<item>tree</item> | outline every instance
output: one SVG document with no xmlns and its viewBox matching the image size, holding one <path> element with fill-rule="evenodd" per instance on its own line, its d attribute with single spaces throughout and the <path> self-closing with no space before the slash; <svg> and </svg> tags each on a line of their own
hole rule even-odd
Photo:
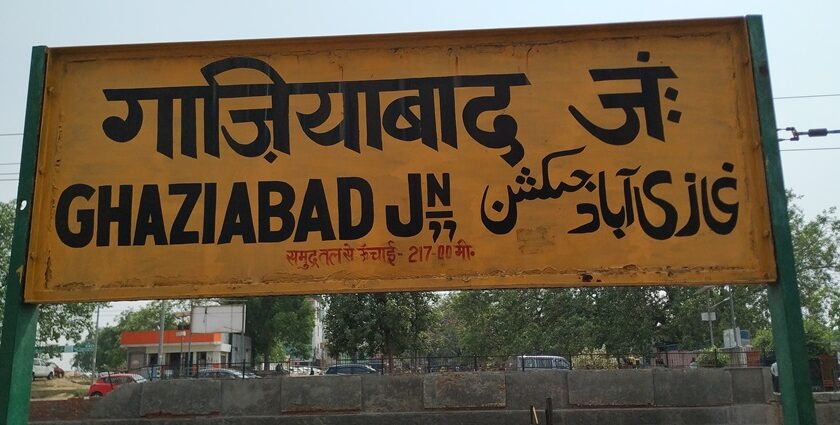
<svg viewBox="0 0 840 425">
<path fill-rule="evenodd" d="M 613 353 L 648 352 L 657 338 L 661 322 L 663 301 L 661 291 L 654 288 L 584 288 L 580 289 L 543 289 L 472 291 L 455 293 L 453 304 L 454 314 L 464 325 L 463 344 L 467 352 L 486 355 L 499 354 L 555 354 L 566 355 L 579 352 L 587 347 L 603 347 Z"/>
<path fill-rule="evenodd" d="M 731 285 L 725 288 L 716 286 L 706 291 L 698 291 L 699 287 L 652 287 L 506 290 L 456 292 L 437 314 L 446 317 L 450 328 L 458 329 L 458 342 L 447 342 L 453 349 L 472 354 L 557 353 L 575 353 L 586 347 L 605 347 L 609 353 L 646 353 L 658 346 L 676 346 L 684 350 L 694 350 L 710 346 L 708 322 L 700 321 L 700 315 L 713 305 L 718 319 L 713 323 L 714 345 L 720 345 L 724 329 L 732 328 L 732 309 L 735 313 L 738 328 L 760 331 L 770 326 L 766 287 L 759 285 Z M 803 307 L 808 332 L 819 337 L 809 337 L 809 347 L 824 347 L 825 339 L 840 336 L 840 222 L 835 209 L 830 209 L 808 221 L 795 203 L 795 196 L 789 193 L 791 229 Z"/>
<path fill-rule="evenodd" d="M 503 291 L 493 290 L 460 292 L 455 294 L 453 303 L 455 314 L 464 325 L 465 330 L 463 344 L 468 354 L 489 355 L 524 353 L 532 353 L 537 344 L 550 345 L 549 333 L 543 325 L 560 318 L 552 316 L 553 308 L 546 309 L 545 301 L 552 295 L 550 290 L 509 290 Z M 548 346 L 541 349 L 547 350 Z"/>
<path fill-rule="evenodd" d="M 108 304 L 86 303 L 73 303 L 71 304 L 47 304 L 39 306 L 38 327 L 36 337 L 37 345 L 51 348 L 46 350 L 47 354 L 55 355 L 57 348 L 47 344 L 56 342 L 61 338 L 73 341 L 79 341 L 84 333 L 91 331 L 91 317 L 97 306 Z M 6 289 L 6 284 L 8 276 L 10 255 L 13 238 L 16 201 L 8 202 L 0 202 L 0 314 L 4 313 Z"/>
<path fill-rule="evenodd" d="M 433 307 L 430 315 L 431 325 L 427 332 L 428 338 L 428 354 L 437 357 L 447 357 L 460 356 L 466 354 L 466 352 L 463 342 L 466 330 L 466 324 L 457 315 L 454 296 L 444 295 L 440 299 Z"/>
<path fill-rule="evenodd" d="M 109 326 L 99 330 L 98 338 L 96 347 L 97 370 L 120 370 L 126 368 L 126 350 L 120 347 L 120 335 L 122 331 L 118 326 Z M 79 352 L 74 356 L 72 366 L 79 369 L 89 371 L 93 371 L 93 351 Z M 90 346 L 94 346 L 93 336 L 89 336 L 84 339 L 80 345 Z"/>
<path fill-rule="evenodd" d="M 0 313 L 4 312 L 6 289 L 6 281 L 8 276 L 9 266 L 9 259 L 13 237 L 15 213 L 15 201 L 0 202 Z"/>
<path fill-rule="evenodd" d="M 760 285 L 731 285 L 725 288 L 713 287 L 698 294 L 698 287 L 670 287 L 662 288 L 667 294 L 665 311 L 667 315 L 663 324 L 660 341 L 676 344 L 683 350 L 694 350 L 710 346 L 708 322 L 700 321 L 701 313 L 708 311 L 708 305 L 720 304 L 712 310 L 716 313 L 717 320 L 713 322 L 714 346 L 721 346 L 723 331 L 732 327 L 732 318 L 731 309 L 727 297 L 733 297 L 737 327 L 755 331 L 769 326 L 769 313 L 767 309 L 766 288 Z"/>
<path fill-rule="evenodd" d="M 796 196 L 789 192 L 788 196 L 790 200 L 788 212 L 790 219 L 792 239 L 802 302 L 803 311 L 806 317 L 810 317 L 827 324 L 836 329 L 840 326 L 840 283 L 837 278 L 840 274 L 840 219 L 835 208 L 828 209 L 810 220 L 806 219 L 803 212 L 794 202 Z"/>
<path fill-rule="evenodd" d="M 395 356 L 408 352 L 417 353 L 425 348 L 427 334 L 432 322 L 432 304 L 438 299 L 436 294 L 425 292 L 385 293 L 333 295 L 326 298 L 329 307 L 325 319 L 325 332 L 328 343 L 328 352 L 335 357 L 345 353 L 355 359 L 362 357 L 371 357 L 377 354 L 381 354 L 390 360 Z"/>
<path fill-rule="evenodd" d="M 831 330 L 823 323 L 813 318 L 805 318 L 803 322 L 806 344 L 806 349 L 810 356 L 815 357 L 824 354 L 830 354 L 836 351 L 837 348 L 834 342 L 834 336 Z M 765 352 L 774 350 L 774 339 L 771 329 L 765 328 L 758 332 L 753 339 L 753 344 L 756 349 Z"/>
<path fill-rule="evenodd" d="M 132 309 L 124 311 L 119 316 L 115 325 L 99 329 L 98 337 L 96 343 L 97 370 L 120 370 L 126 368 L 126 350 L 120 346 L 120 335 L 124 332 L 130 331 L 159 330 L 160 326 L 160 315 L 163 301 L 154 301 L 136 310 Z M 172 312 L 184 310 L 186 301 L 167 301 L 165 314 L 164 329 L 176 329 L 179 325 L 178 321 Z M 80 352 L 75 356 L 73 366 L 85 370 L 93 370 L 93 352 Z M 94 346 L 94 340 L 92 332 L 80 344 Z"/>
<path fill-rule="evenodd" d="M 788 213 L 790 218 L 791 234 L 803 312 L 803 323 L 808 351 L 813 356 L 830 352 L 839 347 L 840 319 L 840 245 L 840 218 L 835 207 L 822 212 L 812 219 L 807 219 L 802 210 L 794 203 L 798 196 L 788 191 L 789 204 Z M 772 332 L 768 326 L 756 333 L 753 345 L 763 350 L 773 350 Z"/>
<path fill-rule="evenodd" d="M 246 334 L 251 337 L 255 358 L 262 356 L 265 370 L 268 370 L 270 359 L 284 357 L 286 353 L 302 357 L 311 353 L 311 337 L 314 326 L 314 308 L 310 300 L 302 296 L 269 296 L 267 297 L 254 297 L 245 299 L 246 311 Z"/>
</svg>

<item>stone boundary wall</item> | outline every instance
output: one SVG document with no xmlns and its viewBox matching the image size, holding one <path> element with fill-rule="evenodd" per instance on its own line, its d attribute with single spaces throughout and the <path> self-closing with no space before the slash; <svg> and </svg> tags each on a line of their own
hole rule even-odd
<svg viewBox="0 0 840 425">
<path fill-rule="evenodd" d="M 540 413 L 540 423 L 545 424 L 546 397 L 552 398 L 554 425 L 722 424 L 743 425 L 780 425 L 778 402 L 773 396 L 768 369 L 761 368 L 701 369 L 657 369 L 588 371 L 478 372 L 391 376 L 370 375 L 289 377 L 245 380 L 175 380 L 123 386 L 100 400 L 86 400 L 74 415 L 57 417 L 41 416 L 36 401 L 32 407 L 31 424 L 226 424 L 273 424 L 366 425 L 417 424 L 440 425 L 455 424 L 498 425 L 529 424 L 529 408 L 534 405 Z M 840 424 L 840 398 L 836 401 L 828 398 L 817 404 L 821 424 Z"/>
</svg>

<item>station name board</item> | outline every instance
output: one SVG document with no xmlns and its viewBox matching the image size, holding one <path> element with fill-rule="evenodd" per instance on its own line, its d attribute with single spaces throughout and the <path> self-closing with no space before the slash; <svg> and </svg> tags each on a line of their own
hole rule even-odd
<svg viewBox="0 0 840 425">
<path fill-rule="evenodd" d="M 776 279 L 746 24 L 743 18 L 581 27 L 155 45 L 49 48 L 25 294 L 28 302 L 46 302 L 382 291 L 613 285 L 762 283 Z"/>
</svg>

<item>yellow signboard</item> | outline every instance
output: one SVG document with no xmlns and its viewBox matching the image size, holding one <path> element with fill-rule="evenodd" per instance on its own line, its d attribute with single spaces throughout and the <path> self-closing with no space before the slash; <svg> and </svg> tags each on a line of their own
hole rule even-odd
<svg viewBox="0 0 840 425">
<path fill-rule="evenodd" d="M 743 19 L 375 36 L 49 49 L 25 295 L 30 302 L 508 287 L 752 283 L 775 281 L 775 267 L 746 25 Z"/>
</svg>

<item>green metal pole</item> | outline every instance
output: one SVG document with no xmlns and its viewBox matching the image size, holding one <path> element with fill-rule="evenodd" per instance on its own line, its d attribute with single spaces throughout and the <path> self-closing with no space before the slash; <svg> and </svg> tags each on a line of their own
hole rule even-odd
<svg viewBox="0 0 840 425">
<path fill-rule="evenodd" d="M 787 200 L 784 186 L 770 80 L 766 46 L 762 20 L 760 16 L 747 16 L 747 25 L 749 34 L 761 136 L 764 155 L 767 186 L 776 258 L 778 281 L 768 286 L 768 297 L 772 322 L 780 385 L 783 420 L 785 425 L 816 425 L 815 407 L 811 387 L 801 308 L 800 295 L 797 280 L 787 207 Z"/>
<path fill-rule="evenodd" d="M 13 239 L 6 285 L 5 308 L 0 346 L 0 423 L 7 425 L 26 425 L 28 421 L 35 339 L 38 315 L 37 305 L 23 303 L 23 292 L 26 260 L 32 207 L 38 143 L 46 66 L 46 46 L 33 47 L 24 129 L 19 181 Z"/>
</svg>

